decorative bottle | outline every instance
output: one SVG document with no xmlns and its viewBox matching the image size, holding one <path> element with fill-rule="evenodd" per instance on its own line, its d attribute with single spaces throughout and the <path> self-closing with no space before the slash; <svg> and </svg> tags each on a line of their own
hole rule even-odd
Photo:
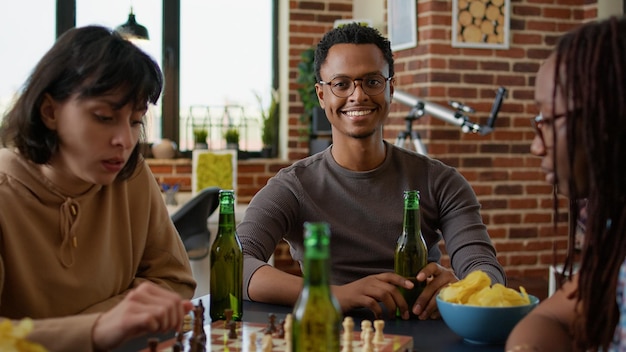
<svg viewBox="0 0 626 352">
<path fill-rule="evenodd" d="M 243 314 L 242 288 L 243 272 L 243 256 L 241 244 L 236 232 L 234 190 L 220 190 L 219 195 L 219 214 L 218 231 L 210 252 L 210 316 L 213 321 L 226 319 L 226 310 L 232 310 L 232 320 L 241 321 Z"/>
<path fill-rule="evenodd" d="M 396 273 L 413 282 L 414 288 L 410 290 L 399 288 L 411 310 L 417 299 L 425 287 L 425 282 L 418 282 L 416 277 L 420 270 L 427 264 L 428 256 L 428 251 L 421 231 L 419 199 L 419 191 L 415 190 L 404 191 L 404 208 L 403 229 L 396 246 L 395 255 L 394 268 Z M 400 317 L 400 313 L 398 309 L 395 316 Z"/>
<path fill-rule="evenodd" d="M 330 271 L 329 248 L 330 236 L 329 225 L 324 222 L 306 222 L 304 226 L 304 244 L 305 248 L 303 270 L 303 287 L 293 311 L 292 340 L 293 351 L 340 351 L 340 335 L 343 316 L 338 302 L 332 293 L 330 287 Z"/>
</svg>

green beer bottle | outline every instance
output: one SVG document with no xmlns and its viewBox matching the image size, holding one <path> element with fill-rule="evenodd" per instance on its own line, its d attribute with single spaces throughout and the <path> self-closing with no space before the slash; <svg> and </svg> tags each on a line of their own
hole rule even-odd
<svg viewBox="0 0 626 352">
<path fill-rule="evenodd" d="M 396 273 L 411 281 L 415 285 L 413 289 L 409 290 L 402 288 L 400 290 L 404 297 L 410 310 L 425 287 L 425 282 L 417 282 L 416 276 L 421 269 L 427 264 L 428 252 L 421 230 L 419 202 L 419 191 L 414 190 L 404 191 L 404 210 L 403 229 L 402 233 L 398 239 L 395 254 L 394 268 Z M 396 316 L 400 318 L 400 312 L 396 309 Z"/>
<path fill-rule="evenodd" d="M 330 236 L 329 225 L 323 222 L 308 222 L 303 225 L 305 229 L 304 240 L 305 251 L 303 269 L 303 288 L 293 310 L 292 345 L 294 352 L 303 351 L 340 351 L 340 335 L 343 316 L 338 302 L 331 292 L 330 285 L 330 272 L 329 249 Z"/>
<path fill-rule="evenodd" d="M 219 216 L 218 231 L 210 251 L 210 316 L 213 321 L 226 319 L 225 310 L 230 308 L 233 312 L 232 320 L 241 321 L 243 314 L 242 289 L 243 271 L 243 258 L 242 247 L 236 232 L 234 209 L 234 190 L 220 190 L 219 195 Z"/>
</svg>

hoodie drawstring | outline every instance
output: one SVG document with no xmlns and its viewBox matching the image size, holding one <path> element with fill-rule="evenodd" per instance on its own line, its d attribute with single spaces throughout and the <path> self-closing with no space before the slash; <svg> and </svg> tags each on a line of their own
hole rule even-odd
<svg viewBox="0 0 626 352">
<path fill-rule="evenodd" d="M 59 252 L 59 259 L 62 265 L 67 268 L 73 266 L 74 262 L 74 252 L 78 245 L 78 241 L 74 230 L 79 218 L 80 211 L 79 210 L 79 204 L 70 198 L 67 198 L 60 208 L 60 228 L 62 239 L 61 246 Z"/>
</svg>

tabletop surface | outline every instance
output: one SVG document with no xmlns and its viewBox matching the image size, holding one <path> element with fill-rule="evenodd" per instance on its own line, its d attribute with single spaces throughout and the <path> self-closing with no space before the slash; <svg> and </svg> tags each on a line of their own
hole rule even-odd
<svg viewBox="0 0 626 352">
<path fill-rule="evenodd" d="M 504 351 L 504 345 L 478 345 L 465 342 L 462 338 L 451 331 L 442 319 L 422 321 L 418 320 L 411 320 L 407 321 L 391 319 L 385 320 L 384 333 L 389 334 L 413 336 L 414 352 L 500 352 Z M 244 309 L 243 322 L 267 323 L 269 314 L 275 314 L 278 321 L 291 312 L 291 307 L 244 301 Z M 150 335 L 135 339 L 113 351 L 122 352 L 138 351 L 146 348 L 147 338 L 154 335 Z M 360 330 L 360 322 L 365 319 L 374 320 L 373 314 L 368 310 L 360 310 L 346 314 L 353 317 L 355 322 L 355 330 Z M 206 308 L 209 304 L 208 297 L 204 296 L 195 300 L 201 300 Z M 210 320 L 208 308 L 205 312 L 205 320 L 208 324 Z M 161 340 L 173 337 L 173 335 L 158 336 Z"/>
</svg>

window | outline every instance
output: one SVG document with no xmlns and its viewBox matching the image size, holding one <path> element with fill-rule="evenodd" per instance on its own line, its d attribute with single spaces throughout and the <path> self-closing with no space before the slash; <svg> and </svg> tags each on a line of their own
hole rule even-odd
<svg viewBox="0 0 626 352">
<path fill-rule="evenodd" d="M 76 26 L 79 27 L 89 25 L 101 25 L 113 29 L 127 21 L 131 6 L 137 22 L 147 28 L 150 37 L 150 41 L 139 41 L 134 43 L 147 52 L 162 68 L 162 7 L 160 2 L 147 0 L 141 1 L 132 1 L 132 6 L 130 1 L 126 0 L 112 0 L 99 2 L 91 0 L 76 0 Z M 161 108 L 160 101 L 154 106 L 150 107 L 147 114 L 146 127 L 146 137 L 147 141 L 154 141 L 160 139 L 161 135 Z"/>
<path fill-rule="evenodd" d="M 0 2 L 0 32 L 4 34 L 0 35 L 0 47 L 3 53 L 0 57 L 0 121 L 19 92 L 23 84 L 38 61 L 52 45 L 55 39 L 55 16 L 55 2 L 46 0 L 25 0 L 16 2 L 10 1 Z"/>
<path fill-rule="evenodd" d="M 193 149 L 193 140 L 192 127 L 208 128 L 208 149 L 223 149 L 225 145 L 223 134 L 228 127 L 238 127 L 240 134 L 240 149 L 245 150 L 261 150 L 260 130 L 261 132 L 258 94 L 264 107 L 269 107 L 272 72 L 272 0 L 240 0 L 236 1 L 181 1 L 180 72 L 180 150 Z"/>
<path fill-rule="evenodd" d="M 179 149 L 186 150 L 193 148 L 191 126 L 197 122 L 213 126 L 210 147 L 214 149 L 222 149 L 225 143 L 222 137 L 222 130 L 232 125 L 239 128 L 241 137 L 240 147 L 245 150 L 260 150 L 260 108 L 269 106 L 273 74 L 272 69 L 273 51 L 272 34 L 273 18 L 272 7 L 275 0 L 238 0 L 225 2 L 205 1 L 180 1 L 180 54 Z M 0 57 L 0 114 L 5 111 L 34 66 L 55 41 L 55 2 L 47 0 L 25 0 L 17 2 L 1 2 L 0 7 L 0 29 L 4 33 L 14 33 L 18 35 L 4 35 L 0 37 L 0 46 L 12 54 Z M 149 30 L 150 41 L 138 44 L 162 66 L 163 20 L 163 2 L 150 0 L 113 0 L 102 2 L 87 0 L 76 0 L 76 26 L 95 24 L 113 28 L 127 21 L 131 5 L 138 22 Z M 148 143 L 162 138 L 161 98 L 158 105 L 150 109 L 146 128 Z M 24 21 L 24 17 L 14 15 L 27 12 L 29 21 Z"/>
</svg>

